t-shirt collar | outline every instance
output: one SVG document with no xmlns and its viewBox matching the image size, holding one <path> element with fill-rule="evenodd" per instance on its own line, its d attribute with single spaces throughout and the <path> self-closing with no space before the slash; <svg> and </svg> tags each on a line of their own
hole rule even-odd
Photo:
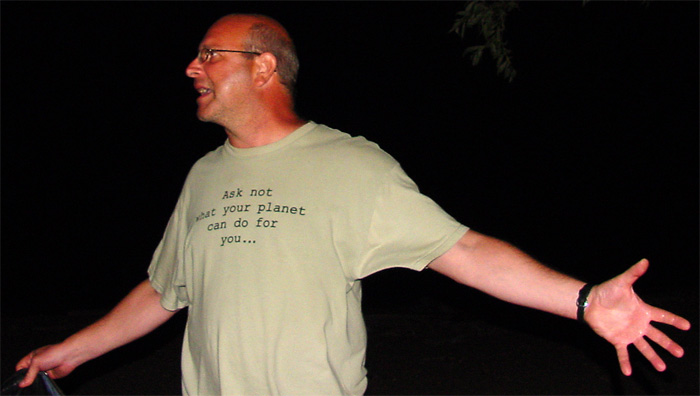
<svg viewBox="0 0 700 396">
<path fill-rule="evenodd" d="M 268 154 L 279 150 L 288 146 L 305 135 L 317 126 L 316 122 L 310 121 L 300 127 L 290 134 L 275 142 L 263 146 L 248 148 L 238 148 L 233 146 L 227 138 L 224 146 L 226 152 L 235 157 L 253 157 Z"/>
</svg>

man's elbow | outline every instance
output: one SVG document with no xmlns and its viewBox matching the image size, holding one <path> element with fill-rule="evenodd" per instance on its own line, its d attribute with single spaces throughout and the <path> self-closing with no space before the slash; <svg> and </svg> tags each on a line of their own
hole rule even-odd
<svg viewBox="0 0 700 396">
<path fill-rule="evenodd" d="M 474 265 L 475 257 L 474 253 L 489 237 L 469 229 L 455 245 L 446 252 L 431 262 L 428 266 L 428 268 L 451 278 L 461 283 L 467 284 L 470 277 L 470 269 Z"/>
</svg>

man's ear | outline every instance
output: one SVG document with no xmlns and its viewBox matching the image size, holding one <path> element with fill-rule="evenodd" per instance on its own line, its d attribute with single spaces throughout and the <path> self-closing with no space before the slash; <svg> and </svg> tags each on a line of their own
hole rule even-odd
<svg viewBox="0 0 700 396">
<path fill-rule="evenodd" d="M 271 53 L 265 52 L 255 58 L 257 68 L 255 77 L 255 81 L 261 85 L 259 86 L 265 85 L 272 78 L 275 73 L 277 69 L 277 60 L 275 56 Z"/>
</svg>

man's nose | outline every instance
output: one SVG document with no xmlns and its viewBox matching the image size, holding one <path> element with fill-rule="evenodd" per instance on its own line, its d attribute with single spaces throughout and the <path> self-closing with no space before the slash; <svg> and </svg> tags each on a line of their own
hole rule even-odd
<svg viewBox="0 0 700 396">
<path fill-rule="evenodd" d="M 201 72 L 202 71 L 201 66 L 201 62 L 199 62 L 198 58 L 195 58 L 188 66 L 186 69 L 186 75 L 191 78 L 194 78 L 198 76 Z"/>
</svg>

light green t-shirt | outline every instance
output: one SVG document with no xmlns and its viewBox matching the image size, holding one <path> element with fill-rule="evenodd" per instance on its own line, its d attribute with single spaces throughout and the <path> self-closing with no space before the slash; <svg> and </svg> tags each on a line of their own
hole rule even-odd
<svg viewBox="0 0 700 396">
<path fill-rule="evenodd" d="M 310 122 L 274 144 L 248 149 L 236 149 L 227 142 L 194 164 L 149 269 L 151 285 L 162 294 L 161 305 L 170 310 L 188 307 L 188 319 L 182 355 L 183 394 L 189 395 L 309 395 L 362 394 L 366 388 L 365 368 L 366 332 L 361 312 L 361 279 L 384 268 L 401 267 L 420 270 L 455 244 L 467 230 L 417 189 L 393 158 L 365 139 Z"/>
</svg>

